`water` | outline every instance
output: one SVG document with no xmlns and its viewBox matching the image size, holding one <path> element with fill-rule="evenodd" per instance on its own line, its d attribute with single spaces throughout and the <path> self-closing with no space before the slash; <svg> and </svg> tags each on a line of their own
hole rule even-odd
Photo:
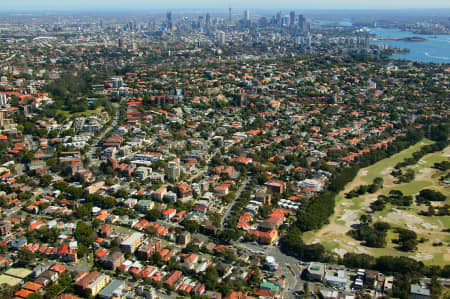
<svg viewBox="0 0 450 299">
<path fill-rule="evenodd" d="M 375 34 L 377 38 L 403 38 L 416 36 L 424 38 L 428 41 L 420 42 L 390 41 L 371 42 L 374 44 L 384 44 L 398 48 L 406 48 L 410 50 L 410 53 L 401 54 L 397 54 L 391 57 L 398 59 L 402 59 L 414 61 L 438 63 L 450 63 L 450 35 L 420 35 L 395 29 L 371 28 L 370 31 Z"/>
</svg>

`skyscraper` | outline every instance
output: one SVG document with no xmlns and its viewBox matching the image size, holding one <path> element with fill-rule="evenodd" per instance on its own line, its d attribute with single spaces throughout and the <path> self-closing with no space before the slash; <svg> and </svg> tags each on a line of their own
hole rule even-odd
<svg viewBox="0 0 450 299">
<path fill-rule="evenodd" d="M 298 25 L 301 31 L 304 32 L 308 31 L 308 25 L 306 20 L 304 16 L 303 15 L 299 15 Z"/>
<path fill-rule="evenodd" d="M 292 28 L 295 24 L 296 18 L 295 11 L 291 11 L 290 14 L 290 25 Z"/>
<path fill-rule="evenodd" d="M 250 21 L 250 13 L 249 9 L 246 9 L 244 15 L 245 22 L 246 21 Z"/>
<path fill-rule="evenodd" d="M 206 26 L 208 29 L 211 25 L 211 17 L 209 13 L 207 13 L 206 16 Z"/>
<path fill-rule="evenodd" d="M 275 22 L 277 25 L 281 25 L 282 21 L 282 13 L 281 11 L 277 13 L 276 17 Z"/>
<path fill-rule="evenodd" d="M 123 39 L 119 39 L 118 42 L 118 47 L 120 48 L 124 48 L 125 46 L 124 40 Z"/>
<path fill-rule="evenodd" d="M 172 12 L 170 11 L 168 11 L 166 16 L 167 18 L 167 25 L 168 29 L 172 30 L 173 26 L 172 19 Z"/>
<path fill-rule="evenodd" d="M 233 8 L 229 7 L 229 20 L 230 24 L 232 20 L 232 9 Z"/>
<path fill-rule="evenodd" d="M 225 44 L 226 40 L 226 35 L 224 31 L 218 31 L 217 33 L 217 37 L 218 43 L 222 45 Z"/>
</svg>

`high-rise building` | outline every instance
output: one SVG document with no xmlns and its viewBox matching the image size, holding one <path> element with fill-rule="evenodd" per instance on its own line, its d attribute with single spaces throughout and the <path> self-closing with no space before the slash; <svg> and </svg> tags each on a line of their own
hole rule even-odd
<svg viewBox="0 0 450 299">
<path fill-rule="evenodd" d="M 208 29 L 211 25 L 211 17 L 209 13 L 207 13 L 206 16 L 206 26 Z"/>
<path fill-rule="evenodd" d="M 296 17 L 295 12 L 296 11 L 291 11 L 290 14 L 290 25 L 292 28 L 295 24 Z"/>
<path fill-rule="evenodd" d="M 172 12 L 170 11 L 168 11 L 166 16 L 167 22 L 167 28 L 170 30 L 172 30 L 173 26 L 172 17 Z"/>
<path fill-rule="evenodd" d="M 299 29 L 303 32 L 307 32 L 308 30 L 308 24 L 306 19 L 303 15 L 299 15 L 298 20 L 298 25 Z"/>
<path fill-rule="evenodd" d="M 218 43 L 223 45 L 224 44 L 226 43 L 226 35 L 224 31 L 218 31 L 217 33 L 217 37 Z"/>
<path fill-rule="evenodd" d="M 245 22 L 246 21 L 250 21 L 250 13 L 249 9 L 246 9 L 244 15 Z"/>
<path fill-rule="evenodd" d="M 282 21 L 282 13 L 281 11 L 277 13 L 276 17 L 275 22 L 277 25 L 281 25 Z"/>
<path fill-rule="evenodd" d="M 118 42 L 118 47 L 120 48 L 124 48 L 125 44 L 123 39 L 119 39 Z"/>
<path fill-rule="evenodd" d="M 170 181 L 174 181 L 178 180 L 181 174 L 181 170 L 178 164 L 178 163 L 171 161 L 173 162 L 169 162 L 166 168 L 166 173 L 167 177 Z"/>
<path fill-rule="evenodd" d="M 229 20 L 230 24 L 232 20 L 232 9 L 233 8 L 229 7 Z"/>
</svg>

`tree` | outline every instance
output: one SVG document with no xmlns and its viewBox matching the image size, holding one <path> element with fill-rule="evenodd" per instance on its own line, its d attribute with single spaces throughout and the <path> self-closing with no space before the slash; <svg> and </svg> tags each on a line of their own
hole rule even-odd
<svg viewBox="0 0 450 299">
<path fill-rule="evenodd" d="M 44 187 L 45 187 L 49 186 L 52 181 L 52 176 L 48 175 L 45 175 L 40 178 L 40 185 Z"/>
<path fill-rule="evenodd" d="M 150 209 L 146 214 L 146 219 L 150 221 L 155 221 L 159 219 L 161 219 L 162 214 L 160 210 L 156 209 Z"/>
<path fill-rule="evenodd" d="M 182 224 L 186 230 L 192 233 L 201 231 L 200 230 L 200 225 L 197 221 L 193 220 L 184 220 Z"/>
<path fill-rule="evenodd" d="M 9 299 L 14 297 L 14 293 L 18 291 L 20 287 L 17 285 L 13 287 L 9 286 L 9 285 L 5 283 L 1 285 L 0 286 L 0 299 Z"/>
<path fill-rule="evenodd" d="M 84 222 L 81 221 L 77 223 L 77 226 L 75 232 L 75 239 L 81 244 L 87 247 L 91 246 L 94 240 L 94 232 L 92 226 Z"/>
<path fill-rule="evenodd" d="M 441 192 L 429 189 L 424 189 L 420 191 L 418 195 L 416 195 L 416 200 L 418 204 L 423 204 L 421 203 L 429 204 L 430 202 L 439 201 L 444 201 L 446 200 L 446 196 L 443 194 Z"/>
<path fill-rule="evenodd" d="M 241 235 L 241 234 L 238 230 L 232 229 L 225 229 L 219 233 L 218 238 L 223 241 L 223 242 L 228 243 L 232 240 L 236 241 L 237 240 L 238 240 Z"/>
<path fill-rule="evenodd" d="M 297 212 L 297 219 L 298 217 L 297 225 L 303 232 L 318 229 L 327 221 L 329 216 L 334 212 L 335 200 L 336 193 L 325 191 L 313 197 L 310 202 L 305 202 L 300 208 Z"/>
<path fill-rule="evenodd" d="M 347 267 L 352 268 L 360 268 L 369 269 L 373 267 L 375 263 L 375 258 L 371 256 L 366 254 L 346 253 L 344 256 L 343 260 L 343 264 Z"/>
<path fill-rule="evenodd" d="M 45 298 L 54 298 L 60 294 L 64 289 L 65 288 L 60 285 L 55 283 L 51 285 L 46 288 Z"/>
<path fill-rule="evenodd" d="M 18 258 L 20 263 L 27 263 L 31 261 L 36 258 L 36 254 L 28 250 L 22 249 L 18 251 Z"/>
<path fill-rule="evenodd" d="M 216 287 L 219 277 L 217 270 L 215 267 L 210 266 L 210 267 L 207 268 L 204 275 L 204 281 L 206 289 L 210 290 L 214 290 Z"/>
<path fill-rule="evenodd" d="M 82 218 L 86 217 L 91 215 L 91 212 L 93 204 L 91 203 L 87 203 L 82 205 L 77 208 L 76 213 L 77 217 Z"/>
<path fill-rule="evenodd" d="M 221 226 L 221 223 L 222 215 L 216 212 L 208 214 L 208 218 L 213 224 L 215 226 L 218 228 L 222 227 Z"/>
<path fill-rule="evenodd" d="M 89 248 L 86 246 L 82 244 L 81 243 L 78 247 L 77 253 L 78 257 L 81 257 L 79 258 L 86 256 L 89 252 Z"/>
<path fill-rule="evenodd" d="M 403 251 L 412 251 L 416 249 L 418 244 L 417 235 L 414 231 L 406 229 L 401 228 L 397 228 L 396 231 L 399 235 L 397 240 L 396 241 L 399 245 L 399 249 Z"/>
<path fill-rule="evenodd" d="M 306 280 L 303 285 L 303 293 L 304 295 L 309 297 L 309 284 Z"/>
<path fill-rule="evenodd" d="M 360 222 L 363 224 L 368 224 L 372 222 L 372 217 L 371 215 L 363 214 L 360 218 Z"/>
<path fill-rule="evenodd" d="M 431 283 L 430 287 L 431 297 L 432 299 L 436 299 L 440 298 L 441 292 L 442 292 L 442 288 L 439 282 L 438 281 L 438 277 L 437 275 L 433 275 L 431 279 Z"/>
</svg>

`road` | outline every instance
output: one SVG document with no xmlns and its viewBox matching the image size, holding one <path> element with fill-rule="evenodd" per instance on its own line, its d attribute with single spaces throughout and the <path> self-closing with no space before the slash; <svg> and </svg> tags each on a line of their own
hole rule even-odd
<svg viewBox="0 0 450 299">
<path fill-rule="evenodd" d="M 221 219 L 221 227 L 223 228 L 225 222 L 229 216 L 234 206 L 236 201 L 240 196 L 246 187 L 249 181 L 249 180 L 248 176 L 246 179 L 241 185 L 237 191 L 236 190 L 235 196 L 232 202 L 226 209 Z"/>
<path fill-rule="evenodd" d="M 97 148 L 101 148 L 101 146 L 100 141 L 108 134 L 109 134 L 112 129 L 113 128 L 118 124 L 120 117 L 120 104 L 116 103 L 111 104 L 115 107 L 116 111 L 115 117 L 114 118 L 111 123 L 107 128 L 103 128 L 103 132 L 93 140 L 93 144 L 90 148 L 87 154 L 87 155 L 90 159 L 90 164 L 96 160 L 97 160 L 96 153 Z"/>
<path fill-rule="evenodd" d="M 296 298 L 294 292 L 301 290 L 303 290 L 303 284 L 306 282 L 301 279 L 301 275 L 302 269 L 299 264 L 299 259 L 287 255 L 280 251 L 279 247 L 275 246 L 269 246 L 254 245 L 250 243 L 245 243 L 233 242 L 233 245 L 237 247 L 248 251 L 253 254 L 258 253 L 263 256 L 273 256 L 279 265 L 277 273 L 281 275 L 285 276 L 285 287 L 281 294 L 284 298 Z"/>
<path fill-rule="evenodd" d="M 188 182 L 191 182 L 199 177 L 205 175 L 203 174 L 207 173 L 209 166 L 208 166 L 213 157 L 219 152 L 221 148 L 219 146 L 214 152 L 210 154 L 208 158 L 205 162 L 206 166 L 200 170 L 199 171 L 196 175 L 192 176 L 188 179 Z"/>
</svg>

